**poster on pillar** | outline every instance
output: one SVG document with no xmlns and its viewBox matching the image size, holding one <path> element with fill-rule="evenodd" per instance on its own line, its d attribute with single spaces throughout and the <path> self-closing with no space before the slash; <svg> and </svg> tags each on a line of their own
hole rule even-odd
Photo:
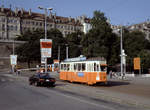
<svg viewBox="0 0 150 110">
<path fill-rule="evenodd" d="M 17 65 L 17 55 L 10 55 L 10 61 L 11 65 Z"/>
<path fill-rule="evenodd" d="M 141 58 L 138 57 L 134 58 L 134 70 L 140 70 L 141 69 L 140 65 L 141 61 L 140 63 L 140 59 Z"/>
<path fill-rule="evenodd" d="M 52 40 L 50 39 L 40 39 L 41 55 L 41 58 L 50 58 L 52 55 Z"/>
</svg>

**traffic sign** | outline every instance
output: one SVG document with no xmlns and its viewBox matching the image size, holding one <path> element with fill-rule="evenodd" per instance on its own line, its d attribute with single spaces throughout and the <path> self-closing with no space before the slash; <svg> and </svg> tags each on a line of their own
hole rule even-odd
<svg viewBox="0 0 150 110">
<path fill-rule="evenodd" d="M 17 55 L 10 55 L 10 61 L 11 65 L 17 65 Z"/>
<path fill-rule="evenodd" d="M 138 57 L 136 58 L 134 58 L 134 70 L 140 70 L 141 66 L 140 68 L 140 58 Z"/>
<path fill-rule="evenodd" d="M 52 51 L 52 40 L 50 39 L 40 39 L 41 53 L 41 58 L 46 58 L 51 57 Z"/>
</svg>

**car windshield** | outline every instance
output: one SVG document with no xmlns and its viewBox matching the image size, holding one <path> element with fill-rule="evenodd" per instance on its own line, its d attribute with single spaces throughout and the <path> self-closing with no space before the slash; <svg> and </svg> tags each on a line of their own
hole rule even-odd
<svg viewBox="0 0 150 110">
<path fill-rule="evenodd" d="M 42 73 L 41 75 L 40 73 L 40 78 L 49 78 L 51 76 L 47 73 Z"/>
</svg>

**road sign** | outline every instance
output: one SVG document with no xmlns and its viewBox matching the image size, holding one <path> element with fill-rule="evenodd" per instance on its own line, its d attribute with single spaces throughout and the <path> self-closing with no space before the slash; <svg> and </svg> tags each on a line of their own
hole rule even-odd
<svg viewBox="0 0 150 110">
<path fill-rule="evenodd" d="M 17 55 L 10 55 L 10 61 L 11 65 L 17 65 Z"/>
<path fill-rule="evenodd" d="M 138 57 L 136 58 L 134 58 L 134 70 L 140 70 L 141 66 L 140 68 L 140 58 Z"/>
<path fill-rule="evenodd" d="M 52 51 L 52 40 L 50 39 L 40 39 L 41 52 L 41 56 L 42 58 L 46 58 L 51 57 Z"/>
</svg>

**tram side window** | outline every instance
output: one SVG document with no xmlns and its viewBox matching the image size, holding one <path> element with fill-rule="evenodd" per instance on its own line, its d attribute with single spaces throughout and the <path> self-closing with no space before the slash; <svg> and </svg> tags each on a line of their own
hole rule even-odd
<svg viewBox="0 0 150 110">
<path fill-rule="evenodd" d="M 64 70 L 67 70 L 67 67 L 65 63 L 64 66 Z"/>
<path fill-rule="evenodd" d="M 78 63 L 78 71 L 81 71 L 81 67 L 82 69 L 81 63 Z"/>
<path fill-rule="evenodd" d="M 77 64 L 75 62 L 74 67 L 74 71 L 77 71 Z"/>
<path fill-rule="evenodd" d="M 86 71 L 92 71 L 92 64 L 88 64 L 88 70 Z"/>
<path fill-rule="evenodd" d="M 95 67 L 97 67 L 95 62 L 94 64 L 94 71 L 97 71 L 97 68 Z"/>
<path fill-rule="evenodd" d="M 101 66 L 101 70 L 102 72 L 106 72 L 107 68 L 106 66 Z"/>
<path fill-rule="evenodd" d="M 97 65 L 97 71 L 101 71 L 98 69 L 100 69 L 98 63 Z"/>
<path fill-rule="evenodd" d="M 70 64 L 67 64 L 67 71 L 71 70 L 70 69 Z"/>
<path fill-rule="evenodd" d="M 61 70 L 64 70 L 63 65 L 62 63 L 61 66 Z"/>
<path fill-rule="evenodd" d="M 82 63 L 82 71 L 85 71 L 86 67 L 86 64 L 84 63 Z"/>
</svg>

